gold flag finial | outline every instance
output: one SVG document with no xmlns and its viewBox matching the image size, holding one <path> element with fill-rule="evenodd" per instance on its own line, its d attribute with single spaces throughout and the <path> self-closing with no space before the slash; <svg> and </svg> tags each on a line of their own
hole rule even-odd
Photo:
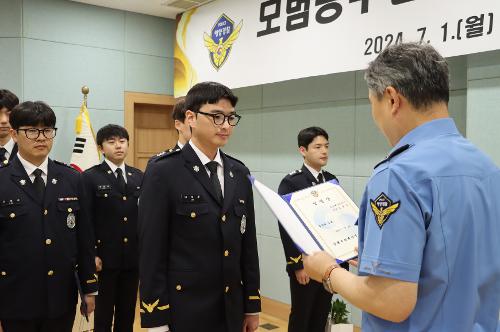
<svg viewBox="0 0 500 332">
<path fill-rule="evenodd" d="M 88 86 L 83 86 L 81 89 L 82 93 L 84 96 L 84 101 L 86 107 L 87 105 L 87 97 L 89 93 L 89 91 L 90 91 Z"/>
</svg>

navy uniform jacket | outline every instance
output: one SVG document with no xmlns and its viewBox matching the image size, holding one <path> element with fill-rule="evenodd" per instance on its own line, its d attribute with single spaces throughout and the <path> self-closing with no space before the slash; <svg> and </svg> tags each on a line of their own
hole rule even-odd
<svg viewBox="0 0 500 332">
<path fill-rule="evenodd" d="M 85 171 L 83 177 L 88 198 L 88 210 L 94 228 L 97 256 L 103 260 L 103 269 L 132 269 L 138 267 L 138 246 L 137 227 L 138 203 L 143 173 L 138 169 L 125 165 L 127 184 L 126 193 L 122 193 L 118 188 L 118 180 L 106 162 L 104 162 Z"/>
<path fill-rule="evenodd" d="M 97 278 L 95 274 L 94 250 L 91 229 L 85 210 L 81 208 L 84 200 L 83 185 L 80 175 L 70 167 L 49 159 L 47 181 L 44 202 L 38 201 L 31 181 L 19 160 L 16 156 L 12 163 L 0 170 L 0 319 L 15 319 L 54 318 L 75 310 L 77 299 L 77 286 L 74 272 L 77 268 L 81 288 L 86 295 L 97 291 Z"/>
<path fill-rule="evenodd" d="M 3 167 L 7 166 L 10 162 L 12 162 L 15 156 L 17 155 L 18 149 L 17 143 L 15 143 L 13 148 L 8 160 L 3 161 L 0 161 L 0 170 Z"/>
<path fill-rule="evenodd" d="M 149 159 L 148 164 L 161 157 L 165 154 L 173 152 L 179 149 L 181 149 L 180 148 L 176 142 L 176 145 L 174 147 L 167 150 L 161 152 L 153 156 Z"/>
<path fill-rule="evenodd" d="M 307 188 L 312 186 L 318 184 L 317 180 L 310 172 L 305 165 L 300 169 L 288 174 L 281 182 L 278 189 L 278 194 L 283 195 Z M 286 269 L 289 274 L 297 270 L 303 269 L 302 253 L 296 246 L 284 228 L 279 223 L 279 230 L 287 262 Z M 325 181 L 336 180 L 338 179 L 332 174 L 323 170 L 323 174 Z"/>
<path fill-rule="evenodd" d="M 214 321 L 223 321 L 227 332 L 241 332 L 244 313 L 255 313 L 260 311 L 259 270 L 252 188 L 248 177 L 249 171 L 243 164 L 220 152 L 224 167 L 224 201 L 222 206 L 215 200 L 216 196 L 205 168 L 190 145 L 186 144 L 183 149 L 162 156 L 150 164 L 145 173 L 139 207 L 139 215 L 141 322 L 143 328 L 169 325 L 172 332 L 190 332 L 194 331 L 217 332 Z"/>
</svg>

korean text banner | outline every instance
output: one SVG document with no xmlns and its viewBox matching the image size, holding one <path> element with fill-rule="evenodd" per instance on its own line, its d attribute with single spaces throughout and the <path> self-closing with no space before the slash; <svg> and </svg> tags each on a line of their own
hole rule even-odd
<svg viewBox="0 0 500 332">
<path fill-rule="evenodd" d="M 176 34 L 174 88 L 176 96 L 183 96 L 194 84 L 204 81 L 218 81 L 232 88 L 249 86 L 300 78 L 363 69 L 388 45 L 412 41 L 430 43 L 447 57 L 500 49 L 500 0 L 466 1 L 462 0 L 233 0 L 218 0 L 186 12 L 178 18 Z"/>
</svg>

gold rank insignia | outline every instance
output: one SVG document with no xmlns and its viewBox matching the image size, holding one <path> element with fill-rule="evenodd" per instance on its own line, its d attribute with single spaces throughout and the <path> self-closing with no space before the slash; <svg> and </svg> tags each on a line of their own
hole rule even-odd
<svg viewBox="0 0 500 332">
<path fill-rule="evenodd" d="M 381 193 L 374 201 L 370 199 L 371 208 L 374 214 L 377 225 L 381 229 L 388 220 L 390 216 L 398 210 L 400 206 L 400 202 L 393 202 L 385 193 Z"/>
</svg>

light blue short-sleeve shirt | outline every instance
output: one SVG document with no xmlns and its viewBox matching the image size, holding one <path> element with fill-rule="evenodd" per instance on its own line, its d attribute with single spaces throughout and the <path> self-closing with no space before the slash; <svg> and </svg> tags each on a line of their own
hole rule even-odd
<svg viewBox="0 0 500 332">
<path fill-rule="evenodd" d="M 418 283 L 418 294 L 416 307 L 408 319 L 401 323 L 392 323 L 364 312 L 362 324 L 363 331 L 434 331 L 445 332 L 496 331 L 500 307 L 500 171 L 490 159 L 459 134 L 452 119 L 447 118 L 428 122 L 414 129 L 402 138 L 385 161 L 376 166 L 365 191 L 360 208 L 359 227 L 359 275 L 372 275 Z"/>
</svg>

